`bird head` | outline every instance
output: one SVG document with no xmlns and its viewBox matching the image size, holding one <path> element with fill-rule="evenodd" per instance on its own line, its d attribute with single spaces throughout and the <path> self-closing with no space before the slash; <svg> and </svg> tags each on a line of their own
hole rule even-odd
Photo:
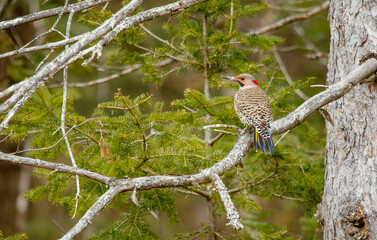
<svg viewBox="0 0 377 240">
<path fill-rule="evenodd" d="M 252 75 L 248 74 L 239 74 L 241 75 L 233 76 L 224 76 L 223 79 L 231 80 L 232 81 L 236 81 L 239 85 L 241 90 L 242 89 L 251 88 L 255 87 L 259 87 L 259 85 L 257 81 Z"/>
</svg>

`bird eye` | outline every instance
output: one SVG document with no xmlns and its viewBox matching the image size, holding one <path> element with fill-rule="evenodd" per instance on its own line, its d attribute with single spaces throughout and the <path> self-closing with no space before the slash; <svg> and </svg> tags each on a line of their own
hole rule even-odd
<svg viewBox="0 0 377 240">
<path fill-rule="evenodd" d="M 242 77 L 241 76 L 241 80 L 244 80 L 246 78 Z"/>
</svg>

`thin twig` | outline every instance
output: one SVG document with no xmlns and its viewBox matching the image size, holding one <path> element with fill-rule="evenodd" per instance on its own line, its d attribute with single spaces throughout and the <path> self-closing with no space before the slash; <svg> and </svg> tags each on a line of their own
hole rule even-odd
<svg viewBox="0 0 377 240">
<path fill-rule="evenodd" d="M 293 87 L 293 81 L 281 57 L 280 56 L 280 55 L 276 49 L 273 49 L 272 51 L 276 59 L 279 66 L 285 77 L 285 78 L 289 85 Z M 294 89 L 294 90 L 298 96 L 304 100 L 308 100 L 310 98 L 299 89 Z"/>
<path fill-rule="evenodd" d="M 327 65 L 327 60 L 319 57 L 326 56 L 326 54 L 324 54 L 321 52 L 319 50 L 312 41 L 307 35 L 304 28 L 299 24 L 297 23 L 293 23 L 295 24 L 292 24 L 293 29 L 296 33 L 303 41 L 307 49 L 308 49 L 315 52 L 315 54 L 311 56 L 306 56 L 306 58 L 315 57 L 317 58 L 315 59 L 319 59 L 319 63 L 325 66 Z"/>
<path fill-rule="evenodd" d="M 69 1 L 65 1 L 65 3 L 63 7 L 61 9 L 57 19 L 55 21 L 51 28 L 48 31 L 41 34 L 34 38 L 23 46 L 21 49 L 25 48 L 35 41 L 53 32 L 55 32 L 59 34 L 64 38 L 67 39 L 66 36 L 59 31 L 55 29 L 55 28 L 59 22 L 65 11 L 67 10 Z"/>
<path fill-rule="evenodd" d="M 125 69 L 120 72 L 111 75 L 106 77 L 101 78 L 87 82 L 79 83 L 71 83 L 70 82 L 69 87 L 75 87 L 80 88 L 85 87 L 92 86 L 104 83 L 120 77 L 138 70 L 143 66 L 140 64 L 135 64 L 133 65 L 127 66 Z M 154 66 L 158 67 L 162 67 L 172 63 L 174 62 L 174 60 L 169 58 L 169 59 L 162 60 L 154 65 Z M 59 84 L 56 84 L 48 86 L 50 88 L 54 88 L 62 86 Z"/>
<path fill-rule="evenodd" d="M 90 1 L 83 1 L 68 5 L 67 7 L 59 7 L 42 11 L 35 13 L 31 13 L 31 14 L 9 20 L 4 21 L 0 22 L 0 30 L 3 30 L 9 28 L 18 26 L 29 22 L 33 22 L 41 19 L 46 18 L 57 15 L 63 12 L 63 14 L 68 13 L 73 11 L 76 12 L 82 11 L 89 8 L 105 3 L 111 1 L 109 0 L 92 0 Z"/>
<path fill-rule="evenodd" d="M 193 194 L 199 195 L 207 199 L 209 199 L 211 197 L 210 192 L 205 189 L 199 185 L 197 185 L 195 189 L 190 188 L 186 187 L 182 187 L 185 189 L 187 189 L 186 193 L 189 194 L 189 191 L 192 195 Z"/>
<path fill-rule="evenodd" d="M 71 236 L 63 239 L 70 239 L 75 236 L 83 230 L 91 219 L 106 205 L 107 205 L 116 194 L 123 191 L 132 191 L 136 186 L 139 191 L 154 188 L 172 188 L 197 185 L 210 182 L 212 177 L 215 181 L 219 182 L 218 177 L 240 163 L 250 148 L 253 136 L 249 133 L 245 133 L 238 138 L 233 148 L 226 157 L 219 162 L 197 174 L 190 175 L 174 176 L 167 175 L 161 176 L 152 176 L 140 177 L 117 180 L 95 173 L 62 164 L 48 162 L 37 159 L 27 158 L 4 153 L 0 152 L 0 159 L 18 164 L 27 165 L 59 171 L 90 178 L 106 184 L 111 185 L 109 191 L 98 200 L 86 213 L 79 221 L 77 225 L 68 232 Z M 287 116 L 272 123 L 271 126 L 271 134 L 277 134 L 282 133 L 293 128 L 302 122 L 321 107 L 339 98 L 348 92 L 361 81 L 374 73 L 377 69 L 377 60 L 372 58 L 366 61 L 352 71 L 338 83 L 334 84 L 324 91 L 309 99 L 294 111 Z M 221 186 L 222 191 L 227 188 Z M 236 223 L 233 227 L 240 227 Z M 271 174 L 276 175 L 276 172 Z"/>
<path fill-rule="evenodd" d="M 101 26 L 91 32 L 93 34 L 87 34 L 87 37 L 80 40 L 64 51 L 52 61 L 42 67 L 34 76 L 30 77 L 29 84 L 32 85 L 28 87 L 22 84 L 23 88 L 4 102 L 0 107 L 0 113 L 4 111 L 3 108 L 8 109 L 14 104 L 13 108 L 8 113 L 0 125 L 0 132 L 8 126 L 10 120 L 16 113 L 28 100 L 31 96 L 40 86 L 44 85 L 44 81 L 53 76 L 57 72 L 79 58 L 93 51 L 98 51 L 95 45 L 82 51 L 82 49 L 94 41 L 100 36 L 111 30 L 113 25 L 122 21 L 124 21 L 124 17 L 138 8 L 145 0 L 134 0 L 126 5 L 109 19 L 104 22 Z M 128 22 L 122 27 L 126 28 L 136 24 L 137 20 L 142 21 L 142 19 L 138 18 Z M 106 38 L 106 40 L 112 39 L 117 35 Z M 147 12 L 153 10 L 153 9 L 145 11 Z"/>
<path fill-rule="evenodd" d="M 143 24 L 139 24 L 139 28 L 140 27 L 147 33 L 154 38 L 170 47 L 171 48 L 180 53 L 183 54 L 183 52 L 182 51 L 178 49 L 168 41 L 163 39 L 156 35 L 144 26 Z"/>
<path fill-rule="evenodd" d="M 173 68 L 166 72 L 160 75 L 159 74 L 159 78 L 163 78 L 170 74 L 171 73 L 172 73 L 182 68 L 179 66 L 174 68 Z"/>
<path fill-rule="evenodd" d="M 66 232 L 60 225 L 56 220 L 52 219 L 52 221 L 65 235 Z"/>
<path fill-rule="evenodd" d="M 238 132 L 243 132 L 241 131 L 243 130 L 238 127 L 233 125 L 219 124 L 215 124 L 211 125 L 207 125 L 202 127 L 203 129 L 218 128 L 229 128 L 237 131 Z"/>
<path fill-rule="evenodd" d="M 284 199 L 297 201 L 301 202 L 305 201 L 304 200 L 300 198 L 296 198 L 287 196 L 281 195 L 275 193 L 271 193 L 273 196 Z"/>
<path fill-rule="evenodd" d="M 8 109 L 13 106 L 0 125 L 0 133 L 4 128 L 8 127 L 9 122 L 18 111 L 28 100 L 34 92 L 50 78 L 59 71 L 73 62 L 91 52 L 93 53 L 90 59 L 94 56 L 99 57 L 101 54 L 102 48 L 117 36 L 121 32 L 137 24 L 162 16 L 176 14 L 193 5 L 206 1 L 207 0 L 182 0 L 163 6 L 150 9 L 128 17 L 125 17 L 137 9 L 145 0 L 133 0 L 126 5 L 110 18 L 105 21 L 98 27 L 90 33 L 87 33 L 85 38 L 82 38 L 68 49 L 59 54 L 55 59 L 46 64 L 34 75 L 30 79 L 30 88 L 24 89 L 15 96 L 13 96 L 0 106 L 0 112 L 4 112 L 1 108 Z M 101 40 L 96 44 L 84 50 L 82 50 L 96 40 L 103 35 Z"/>
<path fill-rule="evenodd" d="M 268 4 L 268 8 L 280 10 L 298 12 L 307 12 L 309 8 L 309 11 L 314 8 L 312 7 L 301 7 L 289 6 L 285 6 L 285 4 L 274 4 L 274 1 L 268 0 L 264 0 L 262 1 Z M 291 2 L 294 1 L 295 5 L 296 4 L 304 2 L 307 3 L 311 1 L 312 0 L 306 0 L 308 1 L 302 0 L 292 0 Z M 316 1 L 317 0 L 313 0 L 312 2 Z M 289 1 L 287 2 L 288 4 L 289 2 Z"/>
<path fill-rule="evenodd" d="M 205 171 L 194 175 L 172 176 L 161 176 L 139 177 L 110 182 L 110 189 L 113 193 L 107 193 L 100 198 L 84 216 L 75 227 L 71 229 L 71 235 L 66 238 L 71 239 L 83 230 L 94 216 L 118 193 L 122 191 L 131 191 L 137 187 L 138 190 L 147 190 L 153 188 L 191 186 L 197 184 L 206 183 L 210 181 L 210 175 L 217 174 L 216 178 L 228 171 L 242 160 L 242 159 L 249 150 L 252 139 L 250 132 L 240 136 L 231 152 L 228 156 Z M 277 134 L 293 128 L 302 122 L 321 107 L 339 98 L 348 92 L 358 83 L 376 71 L 377 67 L 377 63 L 376 59 L 369 59 L 350 73 L 341 81 L 331 86 L 326 90 L 309 99 L 293 112 L 286 117 L 273 122 L 271 129 L 272 134 Z M 103 181 L 104 176 L 79 169 L 61 164 L 51 163 L 39 160 L 6 154 L 0 152 L 0 159 L 26 165 L 33 165 L 33 166 L 68 172 L 72 174 L 93 176 Z M 119 189 L 114 188 L 119 187 Z"/>
<path fill-rule="evenodd" d="M 71 162 L 73 167 L 77 168 L 76 162 L 65 130 L 65 123 L 66 109 L 68 94 L 68 67 L 63 68 L 63 98 L 62 105 L 61 118 L 61 122 L 60 129 L 64 138 Z M 74 218 L 77 212 L 79 197 L 80 199 L 80 187 L 79 176 L 76 175 L 76 194 L 75 201 L 76 201 L 74 213 L 72 217 L 73 218 Z M 66 31 L 66 38 L 69 38 L 71 25 L 74 12 L 70 12 L 67 22 Z M 68 4 L 68 0 L 66 0 L 66 7 Z M 66 46 L 66 49 L 68 49 L 68 46 Z"/>
<path fill-rule="evenodd" d="M 86 123 L 87 122 L 95 120 L 98 122 L 99 126 L 103 125 L 102 124 L 99 119 L 95 118 L 90 118 L 81 123 L 73 126 L 67 131 L 65 135 L 64 135 L 56 142 L 48 147 L 33 149 L 26 149 L 19 151 L 17 151 L 10 154 L 18 154 L 26 152 L 37 151 L 41 151 L 48 150 L 54 147 L 58 144 L 74 129 Z M 100 128 L 101 138 L 102 136 L 102 129 Z M 61 128 L 57 129 L 60 130 L 60 129 Z"/>
<path fill-rule="evenodd" d="M 99 211 L 106 207 L 112 200 L 120 191 L 120 190 L 119 186 L 113 186 L 108 189 L 109 190 L 97 199 L 97 200 L 84 215 L 76 224 L 76 225 L 67 232 L 60 240 L 67 240 L 72 239 L 86 228 L 89 224 L 95 215 L 97 215 Z"/>
<path fill-rule="evenodd" d="M 216 232 L 215 231 L 215 235 L 221 239 L 224 240 L 226 240 L 220 233 Z"/>
<path fill-rule="evenodd" d="M 85 33 L 74 37 L 62 40 L 56 42 L 48 43 L 41 45 L 22 48 L 12 51 L 0 54 L 0 59 L 5 58 L 11 57 L 19 54 L 23 54 L 37 51 L 46 50 L 52 50 L 61 47 L 65 46 L 68 44 L 73 43 L 81 39 L 86 37 L 89 33 Z"/>
<path fill-rule="evenodd" d="M 175 190 L 175 191 L 185 194 L 190 195 L 199 196 L 199 194 L 193 191 L 189 190 L 185 190 L 178 188 L 176 189 Z"/>
<path fill-rule="evenodd" d="M 114 228 L 115 231 L 122 225 L 129 220 L 127 219 L 129 218 L 125 218 L 120 224 L 119 222 L 119 225 Z"/>
<path fill-rule="evenodd" d="M 251 187 L 255 187 L 259 185 L 276 175 L 278 172 L 278 171 L 276 167 L 275 172 L 272 173 L 260 180 L 257 183 L 253 184 L 251 183 L 253 182 L 251 181 L 246 183 L 247 185 L 250 184 L 252 184 L 251 186 Z M 233 194 L 245 189 L 245 186 L 242 186 L 238 187 L 228 190 L 229 195 L 230 194 Z"/>
<path fill-rule="evenodd" d="M 185 108 L 187 111 L 192 112 L 196 112 L 196 111 L 184 105 L 183 108 Z"/>
<path fill-rule="evenodd" d="M 10 133 L 5 137 L 1 140 L 0 139 L 0 143 L 3 142 L 13 134 L 14 130 L 12 129 Z"/>
<path fill-rule="evenodd" d="M 40 68 L 44 63 L 50 56 L 54 51 L 54 49 L 51 49 L 50 51 L 38 65 L 35 70 L 36 71 L 38 71 Z"/>
<path fill-rule="evenodd" d="M 329 6 L 329 1 L 325 1 L 325 2 L 318 6 L 305 13 L 293 15 L 282 19 L 272 24 L 263 27 L 257 30 L 252 30 L 247 33 L 253 35 L 258 35 L 263 34 L 270 31 L 275 30 L 294 22 L 299 21 L 305 20 L 315 15 L 328 8 Z"/>
<path fill-rule="evenodd" d="M 287 135 L 290 131 L 289 129 L 288 131 L 284 133 L 281 137 L 275 144 L 275 146 Z"/>
<path fill-rule="evenodd" d="M 295 110 L 282 119 L 272 122 L 270 130 L 272 134 L 280 134 L 286 131 L 295 127 L 321 108 L 329 103 L 338 99 L 351 90 L 355 86 L 359 83 L 366 79 L 373 74 L 377 69 L 377 59 L 371 58 L 366 61 L 354 69 L 350 72 L 340 81 L 330 86 L 324 91 L 312 97 L 306 101 Z"/>
<path fill-rule="evenodd" d="M 213 144 L 221 138 L 221 137 L 226 133 L 222 132 L 220 133 L 215 137 L 209 140 L 207 143 L 209 146 L 213 146 Z"/>
<path fill-rule="evenodd" d="M 233 148 L 226 157 L 219 162 L 197 174 L 190 175 L 174 176 L 165 175 L 163 176 L 151 176 L 131 178 L 113 181 L 109 182 L 112 179 L 92 172 L 60 164 L 48 162 L 37 159 L 28 158 L 7 154 L 0 152 L 0 159 L 12 162 L 18 164 L 29 165 L 37 167 L 50 169 L 86 177 L 108 184 L 115 184 L 120 187 L 119 191 L 132 191 L 136 186 L 139 191 L 154 188 L 171 188 L 191 186 L 210 182 L 210 177 L 217 178 L 235 166 L 239 164 L 250 149 L 253 136 L 249 133 L 245 133 L 238 138 Z M 287 116 L 271 123 L 271 135 L 283 133 L 293 128 L 298 125 L 323 106 L 339 98 L 347 93 L 360 82 L 374 73 L 377 69 L 377 60 L 373 58 L 367 60 L 348 74 L 348 75 L 339 82 L 330 86 L 324 91 L 312 97 Z M 89 215 L 91 217 L 84 219 L 80 219 L 79 223 L 93 218 L 94 214 L 98 212 L 89 210 L 84 217 Z M 80 223 L 78 227 L 74 227 L 73 231 L 77 234 L 83 230 L 87 224 L 83 227 Z M 261 182 L 277 173 L 278 170 L 260 181 Z M 236 223 L 235 227 L 239 227 Z M 214 174 L 218 175 L 214 177 Z"/>
<path fill-rule="evenodd" d="M 230 134 L 236 136 L 238 135 L 238 134 L 228 131 L 221 130 L 217 129 L 215 129 L 212 131 L 226 134 Z"/>
</svg>

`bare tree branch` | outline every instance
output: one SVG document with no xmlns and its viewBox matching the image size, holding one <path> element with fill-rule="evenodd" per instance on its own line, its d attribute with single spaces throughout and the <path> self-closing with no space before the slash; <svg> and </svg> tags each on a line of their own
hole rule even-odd
<svg viewBox="0 0 377 240">
<path fill-rule="evenodd" d="M 1 138 L 0 143 L 5 141 L 7 139 L 13 134 L 14 130 L 12 129 L 10 133 L 2 139 Z"/>
<path fill-rule="evenodd" d="M 236 165 L 241 162 L 245 155 L 250 149 L 252 139 L 250 134 L 246 134 L 241 136 L 240 136 L 231 152 L 221 161 L 206 169 L 200 173 L 192 175 L 170 176 L 152 176 L 124 179 L 117 179 L 111 178 L 85 170 L 69 166 L 63 164 L 53 163 L 36 159 L 17 156 L 0 152 L 0 160 L 5 160 L 13 163 L 38 167 L 61 172 L 65 172 L 76 175 L 90 178 L 106 184 L 112 187 L 116 187 L 117 193 L 125 191 L 132 191 L 136 188 L 139 190 L 147 190 L 155 188 L 172 188 L 190 186 L 207 183 L 211 181 L 211 174 L 222 175 Z M 98 211 L 106 205 L 101 205 L 97 202 L 95 203 L 96 207 L 92 206 L 74 228 L 81 229 L 81 232 L 87 225 L 87 223 L 96 215 L 91 211 Z M 236 222 L 232 216 L 231 223 L 235 229 L 240 229 L 240 225 Z M 228 211 L 234 213 L 231 209 Z M 62 238 L 65 239 L 72 239 L 70 238 Z M 116 195 L 109 195 L 113 197 Z"/>
<path fill-rule="evenodd" d="M 64 138 L 70 159 L 71 159 L 72 166 L 77 168 L 76 161 L 71 148 L 67 135 L 66 136 L 65 123 L 66 109 L 68 94 L 68 66 L 63 69 L 63 99 L 62 103 L 61 120 L 61 124 L 60 129 Z M 77 212 L 78 205 L 78 201 L 80 196 L 80 187 L 79 176 L 76 175 L 76 188 L 77 190 L 75 199 L 76 203 L 74 214 L 73 214 L 72 218 L 74 218 Z M 66 30 L 66 38 L 69 38 L 70 36 L 71 25 L 74 13 L 75 12 L 70 12 L 67 23 Z M 68 0 L 66 0 L 66 5 L 68 4 Z M 66 50 L 68 47 L 68 45 L 66 45 Z"/>
<path fill-rule="evenodd" d="M 84 1 L 73 4 L 68 5 L 65 9 L 64 6 L 42 11 L 35 13 L 31 13 L 31 14 L 5 21 L 0 22 L 0 30 L 3 30 L 9 28 L 18 26 L 26 23 L 35 21 L 53 16 L 58 15 L 63 11 L 64 14 L 72 12 L 78 12 L 95 6 L 111 1 L 109 0 L 92 0 L 90 1 Z"/>
<path fill-rule="evenodd" d="M 30 86 L 23 85 L 15 94 L 4 102 L 0 107 L 0 113 L 2 113 L 14 104 L 15 104 L 11 111 L 9 111 L 7 115 L 0 125 L 0 132 L 7 127 L 10 120 L 40 86 L 44 85 L 44 81 L 51 77 L 60 70 L 67 66 L 78 58 L 81 57 L 80 50 L 111 30 L 112 26 L 116 25 L 129 14 L 136 10 L 145 0 L 133 0 L 116 13 L 113 17 L 107 20 L 99 27 L 91 32 L 93 34 L 88 34 L 87 37 L 80 40 L 64 51 L 53 60 L 42 67 L 36 74 L 29 78 L 28 82 Z M 93 47 L 88 49 L 93 49 Z"/>
<path fill-rule="evenodd" d="M 341 97 L 363 80 L 372 75 L 377 69 L 377 60 L 373 58 L 366 61 L 348 74 L 342 81 L 330 86 L 324 91 L 314 96 L 305 102 L 294 111 L 285 117 L 275 121 L 271 125 L 271 131 L 274 135 L 282 133 L 293 128 L 301 123 L 316 111 L 325 105 Z M 193 181 L 201 178 L 202 173 L 194 175 L 180 176 L 152 176 L 154 180 L 145 185 L 145 177 L 139 178 L 135 178 L 131 180 L 123 180 L 127 182 L 124 187 L 123 191 L 128 191 L 133 190 L 135 184 L 139 185 L 138 190 L 145 190 L 158 187 L 168 187 L 189 186 Z M 244 134 L 238 139 L 229 155 L 220 162 L 215 164 L 211 169 L 217 174 L 221 175 L 231 168 L 232 164 L 237 165 L 242 158 L 249 147 L 244 145 L 251 143 L 251 138 L 250 134 Z M 58 169 L 60 171 L 87 177 L 75 170 L 60 169 L 66 165 L 46 162 L 34 159 L 21 157 L 0 153 L 0 159 L 10 161 L 15 163 L 29 165 L 53 170 Z M 207 177 L 198 182 L 201 183 L 209 182 Z M 171 184 L 177 177 L 181 183 L 175 183 Z M 13 157 L 4 157 L 9 155 Z M 103 180 L 99 182 L 105 182 Z M 228 127 L 228 125 L 223 126 Z"/>
<path fill-rule="evenodd" d="M 291 200 L 295 201 L 304 202 L 304 200 L 300 198 L 296 198 L 287 196 L 281 195 L 274 193 L 272 193 L 273 196 L 283 199 Z"/>
<path fill-rule="evenodd" d="M 0 125 L 0 132 L 1 132 L 3 128 L 7 126 L 10 120 L 15 114 L 26 102 L 29 98 L 36 90 L 38 88 L 44 84 L 44 82 L 39 82 L 33 83 L 30 79 L 26 79 L 23 84 L 17 84 L 19 88 L 17 90 L 14 94 L 1 105 L 0 106 L 0 114 L 3 113 L 15 104 L 16 104 L 12 110 L 8 112 L 7 116 L 3 119 L 3 121 Z M 15 89 L 13 89 L 14 93 Z"/>
<path fill-rule="evenodd" d="M 201 127 L 204 129 L 219 128 L 229 128 L 235 130 L 240 133 L 241 131 L 242 133 L 242 129 L 241 129 L 238 127 L 233 125 L 219 124 L 214 124 L 212 125 L 208 125 Z"/>
<path fill-rule="evenodd" d="M 36 46 L 22 48 L 12 51 L 1 54 L 0 55 L 0 59 L 9 57 L 14 56 L 20 54 L 24 54 L 26 53 L 50 49 L 51 50 L 68 45 L 68 44 L 73 43 L 79 40 L 84 38 L 91 33 L 85 33 L 80 35 L 70 38 L 59 41 Z"/>
<path fill-rule="evenodd" d="M 62 172 L 89 178 L 105 184 L 110 187 L 85 214 L 78 222 L 62 239 L 71 239 L 84 230 L 98 212 L 105 207 L 118 193 L 126 191 L 137 191 L 159 188 L 173 188 L 193 186 L 206 183 L 213 182 L 224 203 L 230 223 L 236 230 L 243 227 L 239 220 L 239 216 L 220 177 L 232 168 L 240 163 L 251 147 L 252 137 L 250 133 L 244 133 L 239 136 L 233 148 L 226 157 L 219 162 L 197 174 L 176 176 L 149 176 L 124 179 L 116 179 L 75 167 L 29 158 L 11 155 L 0 152 L 0 159 L 18 164 L 31 166 L 53 170 L 53 172 Z M 64 68 L 77 59 L 91 52 L 93 53 L 90 60 L 101 55 L 102 47 L 109 43 L 119 32 L 144 21 L 160 16 L 177 13 L 190 6 L 206 0 L 182 0 L 174 3 L 144 11 L 130 17 L 124 18 L 144 2 L 143 0 L 133 0 L 103 24 L 67 49 L 52 61 L 43 66 L 34 76 L 9 90 L 3 91 L 0 95 L 14 94 L 0 107 L 0 114 L 16 104 L 0 125 L 0 132 L 39 86 L 43 85 L 45 80 Z M 325 105 L 341 97 L 366 78 L 373 74 L 377 69 L 377 60 L 373 58 L 366 61 L 351 72 L 341 81 L 329 87 L 324 91 L 310 98 L 294 111 L 287 116 L 272 123 L 271 130 L 272 134 L 279 134 L 291 129 L 300 124 L 316 111 Z M 95 45 L 86 49 L 91 43 L 103 36 L 103 38 Z M 207 127 L 230 127 L 226 125 L 211 125 Z M 64 119 L 61 127 L 64 129 Z"/>
<path fill-rule="evenodd" d="M 75 83 L 71 83 L 70 82 L 69 87 L 76 87 L 80 88 L 85 87 L 92 86 L 103 83 L 107 82 L 125 75 L 133 72 L 138 70 L 143 66 L 140 64 L 134 64 L 117 73 L 101 78 L 87 82 Z M 60 84 L 55 84 L 50 86 L 48 87 L 50 88 L 54 88 L 59 87 L 62 85 Z"/>
<path fill-rule="evenodd" d="M 125 191 L 142 190 L 147 190 L 157 188 L 172 188 L 194 186 L 216 180 L 213 175 L 221 176 L 232 168 L 240 163 L 251 147 L 252 137 L 250 133 L 244 133 L 238 138 L 233 148 L 226 157 L 219 162 L 197 174 L 192 175 L 170 176 L 151 176 L 123 179 L 115 179 L 85 170 L 57 163 L 53 163 L 41 160 L 11 155 L 0 152 L 0 159 L 19 164 L 33 166 L 90 178 L 100 182 L 111 186 L 109 193 L 104 195 L 100 198 L 102 202 L 98 200 L 70 232 L 70 236 L 74 236 L 84 229 L 97 212 L 108 204 L 117 193 Z M 272 123 L 271 128 L 272 134 L 279 134 L 293 128 L 301 123 L 316 111 L 325 105 L 341 97 L 363 80 L 372 75 L 377 69 L 377 60 L 373 58 L 366 61 L 352 71 L 341 81 L 329 87 L 324 91 L 312 97 L 287 116 Z M 237 221 L 233 220 L 231 223 L 235 229 L 241 228 Z M 228 212 L 235 212 L 227 209 Z"/>
<path fill-rule="evenodd" d="M 110 42 L 120 32 L 142 22 L 158 17 L 178 13 L 191 6 L 207 0 L 183 0 L 162 6 L 153 8 L 129 17 L 125 17 L 137 9 L 145 0 L 132 0 L 132 1 L 107 20 L 97 28 L 88 34 L 87 34 L 86 38 L 81 39 L 56 57 L 56 58 L 45 65 L 34 75 L 29 79 L 30 87 L 28 88 L 24 87 L 19 89 L 19 91 L 3 103 L 0 107 L 0 113 L 1 113 L 13 106 L 5 118 L 0 125 L 0 132 L 7 127 L 10 120 L 16 113 L 27 101 L 38 88 L 43 85 L 46 80 L 71 63 L 90 52 L 93 52 L 91 59 L 95 56 L 100 56 L 101 54 L 102 47 Z M 95 45 L 82 51 L 81 50 L 103 35 L 106 35 Z"/>
<path fill-rule="evenodd" d="M 95 180 L 101 183 L 107 184 L 110 182 L 111 178 L 94 172 L 70 166 L 64 164 L 45 161 L 39 159 L 35 159 L 31 158 L 18 156 L 1 152 L 0 153 L 0 159 L 4 161 L 8 161 L 16 164 L 29 166 L 46 169 L 52 170 L 55 172 L 67 173 L 75 175 L 84 177 Z"/>
<path fill-rule="evenodd" d="M 213 182 L 215 187 L 219 194 L 224 205 L 225 209 L 227 213 L 227 219 L 231 220 L 230 221 L 227 225 L 232 225 L 235 230 L 240 230 L 244 227 L 243 226 L 240 222 L 240 217 L 233 203 L 225 185 L 221 180 L 221 178 L 216 174 L 210 174 L 210 177 Z"/>
<path fill-rule="evenodd" d="M 299 125 L 316 111 L 327 104 L 338 99 L 351 90 L 355 86 L 363 80 L 367 78 L 373 74 L 377 69 L 377 59 L 371 58 L 350 72 L 343 80 L 336 83 L 330 86 L 324 91 L 312 97 L 301 105 L 294 111 L 287 116 L 283 118 L 273 122 L 271 126 L 271 133 L 275 135 L 276 134 L 280 134 Z"/>
<path fill-rule="evenodd" d="M 27 84 L 28 79 L 27 79 L 23 81 L 12 85 L 6 89 L 4 91 L 0 92 L 0 99 L 5 97 L 11 94 L 19 88 L 24 84 Z M 2 108 L 2 104 L 1 106 L 0 108 Z"/>
<path fill-rule="evenodd" d="M 66 10 L 70 2 L 66 1 L 65 2 L 65 3 L 61 10 L 61 11 L 58 16 L 54 23 L 50 28 L 49 30 L 40 34 L 24 45 L 20 48 L 24 48 L 28 46 L 35 41 L 36 41 L 49 34 L 53 32 L 55 32 L 62 36 L 64 38 L 66 38 L 66 36 L 58 30 L 55 28 L 64 14 L 65 8 Z M 74 12 L 69 13 L 72 14 L 74 14 Z M 13 29 L 10 30 L 13 31 Z M 21 43 L 18 44 L 21 45 Z"/>
<path fill-rule="evenodd" d="M 74 129 L 90 121 L 94 121 L 93 120 L 97 121 L 97 122 L 99 126 L 99 130 L 101 134 L 101 139 L 103 142 L 103 134 L 102 129 L 101 127 L 103 126 L 100 120 L 96 118 L 89 118 L 84 121 L 71 127 L 58 141 L 51 145 L 47 147 L 34 149 L 25 149 L 21 150 L 17 149 L 18 150 L 10 154 L 18 154 L 26 152 L 37 151 L 47 150 L 52 148 L 54 147 L 62 141 L 65 137 L 67 135 Z M 57 130 L 58 131 L 60 128 Z"/>
<path fill-rule="evenodd" d="M 99 58 L 102 53 L 102 48 L 106 45 L 112 40 L 121 32 L 139 23 L 153 19 L 157 17 L 174 14 L 176 14 L 193 5 L 201 2 L 208 1 L 206 0 L 182 0 L 177 2 L 163 6 L 154 8 L 140 13 L 128 18 L 126 18 L 117 25 L 113 27 L 111 31 L 106 34 L 94 47 L 95 48 L 93 51 L 92 56 L 83 63 L 85 65 L 92 61 L 95 57 Z M 174 59 L 173 56 L 167 55 Z"/>
<path fill-rule="evenodd" d="M 183 52 L 178 49 L 172 44 L 168 41 L 161 38 L 152 32 L 148 29 L 142 24 L 139 24 L 140 27 L 147 33 L 154 38 L 163 43 L 167 45 L 176 51 L 182 54 L 182 53 Z"/>
<path fill-rule="evenodd" d="M 141 64 L 135 64 L 133 65 L 127 66 L 125 69 L 117 73 L 101 78 L 87 82 L 77 83 L 71 83 L 70 82 L 69 87 L 79 87 L 77 88 L 92 86 L 110 81 L 135 71 L 139 70 L 142 66 Z M 159 62 L 155 64 L 152 65 L 156 67 L 161 67 L 165 66 L 174 62 L 174 59 L 168 59 L 162 60 Z M 51 85 L 47 86 L 50 88 L 54 88 L 59 87 L 62 85 L 60 84 L 53 84 L 55 85 Z"/>
<path fill-rule="evenodd" d="M 78 52 L 83 48 L 88 45 L 102 35 L 111 30 L 111 34 L 106 35 L 96 46 L 102 47 L 105 43 L 107 43 L 113 38 L 122 30 L 126 29 L 142 21 L 148 20 L 152 18 L 183 10 L 184 8 L 193 5 L 201 0 L 189 1 L 186 4 L 181 2 L 170 4 L 163 7 L 159 7 L 143 12 L 145 14 L 140 14 L 124 19 L 124 17 L 133 11 L 145 1 L 143 0 L 134 0 L 120 10 L 111 18 L 105 21 L 101 26 L 94 30 L 85 38 L 80 40 L 62 53 L 52 61 L 43 67 L 33 76 L 28 81 L 32 86 L 23 86 L 19 91 L 0 106 L 0 113 L 4 111 L 14 104 L 16 104 L 0 125 L 0 133 L 4 127 L 7 127 L 9 121 L 14 115 L 40 86 L 44 84 L 43 82 L 46 78 L 50 77 L 76 59 L 81 56 Z M 123 23 L 121 28 L 116 28 L 112 30 L 112 27 L 119 24 L 121 22 Z M 94 52 L 99 55 L 98 48 Z M 94 51 L 94 46 L 89 49 Z"/>
<path fill-rule="evenodd" d="M 329 6 L 329 1 L 325 1 L 320 5 L 305 13 L 298 14 L 287 17 L 280 20 L 272 24 L 268 25 L 256 30 L 252 30 L 248 32 L 248 34 L 253 35 L 258 35 L 263 34 L 270 31 L 278 29 L 293 22 L 305 20 L 315 15 L 328 8 Z"/>
<path fill-rule="evenodd" d="M 94 216 L 98 214 L 98 212 L 107 206 L 118 193 L 120 193 L 120 187 L 117 185 L 115 185 L 110 187 L 106 193 L 105 193 L 100 197 L 98 199 L 92 206 L 78 222 L 75 226 L 68 231 L 61 239 L 61 240 L 65 240 L 72 239 L 84 230 L 92 220 Z"/>
<path fill-rule="evenodd" d="M 218 134 L 218 135 L 206 142 L 209 146 L 213 146 L 213 144 L 221 138 L 225 133 L 222 132 Z"/>
</svg>

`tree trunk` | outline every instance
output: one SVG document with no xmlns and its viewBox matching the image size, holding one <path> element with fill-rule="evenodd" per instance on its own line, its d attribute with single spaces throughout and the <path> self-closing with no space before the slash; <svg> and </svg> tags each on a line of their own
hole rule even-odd
<svg viewBox="0 0 377 240">
<path fill-rule="evenodd" d="M 377 95 L 377 83 L 361 83 L 342 98 L 328 105 L 327 109 L 333 119 L 334 127 L 327 121 L 327 141 L 325 162 L 326 166 L 325 185 L 322 202 L 318 207 L 318 219 L 323 224 L 324 239 L 328 240 L 341 239 L 377 239 Z M 377 50 L 377 5 L 375 0 L 334 0 L 330 2 L 329 18 L 331 33 L 331 38 L 327 80 L 328 85 L 338 82 L 350 72 L 369 51 Z"/>
</svg>

